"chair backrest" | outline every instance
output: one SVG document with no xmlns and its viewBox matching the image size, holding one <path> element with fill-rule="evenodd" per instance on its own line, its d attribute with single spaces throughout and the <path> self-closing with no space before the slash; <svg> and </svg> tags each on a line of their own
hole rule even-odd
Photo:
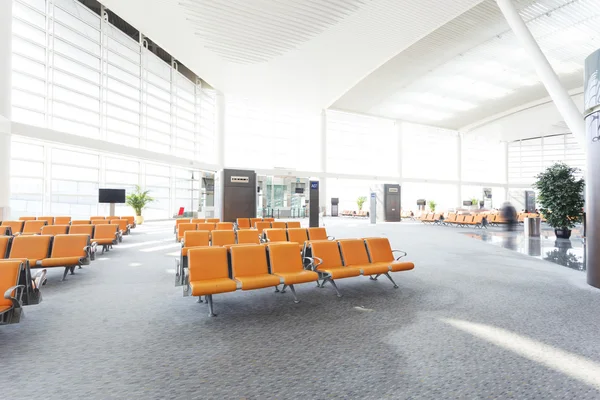
<svg viewBox="0 0 600 400">
<path fill-rule="evenodd" d="M 41 233 L 42 226 L 43 227 L 47 225 L 47 221 L 43 220 L 37 220 L 33 221 L 29 220 L 25 221 L 22 232 L 24 234 L 37 234 Z"/>
<path fill-rule="evenodd" d="M 175 226 L 177 227 L 181 224 L 186 223 L 190 223 L 191 220 L 188 218 L 180 218 L 175 220 Z"/>
<path fill-rule="evenodd" d="M 312 251 L 312 255 L 321 259 L 323 262 L 319 265 L 318 269 L 338 268 L 343 266 L 339 248 L 337 241 L 310 241 L 309 244 Z"/>
<path fill-rule="evenodd" d="M 110 224 L 110 221 L 109 221 L 105 219 L 93 219 L 92 221 L 91 219 L 91 224 L 96 225 L 103 225 Z"/>
<path fill-rule="evenodd" d="M 36 220 L 36 217 L 32 216 L 21 216 L 23 217 L 19 217 L 19 220 L 23 221 Z"/>
<path fill-rule="evenodd" d="M 200 231 L 196 230 L 187 230 L 184 233 L 183 241 L 184 239 L 184 247 L 192 247 L 205 246 L 209 246 L 210 232 L 205 230 Z"/>
<path fill-rule="evenodd" d="M 259 232 L 255 229 L 249 229 L 245 230 L 239 230 L 236 232 L 237 238 L 237 243 L 240 244 L 259 244 L 260 242 Z"/>
<path fill-rule="evenodd" d="M 215 229 L 218 230 L 233 230 L 234 228 L 234 224 L 231 222 L 218 222 L 220 223 L 216 223 Z"/>
<path fill-rule="evenodd" d="M 235 232 L 232 230 L 213 230 L 212 233 L 212 242 L 211 242 L 213 246 L 221 246 L 226 245 L 235 244 Z"/>
<path fill-rule="evenodd" d="M 236 277 L 253 276 L 263 274 L 268 274 L 268 268 L 266 254 L 266 248 L 262 246 L 247 245 L 249 246 L 235 246 L 230 248 L 231 255 L 232 275 Z"/>
<path fill-rule="evenodd" d="M 308 234 L 309 240 L 328 240 L 326 229 L 322 227 L 311 227 L 313 228 L 308 228 Z"/>
<path fill-rule="evenodd" d="M 196 230 L 197 226 L 197 224 L 193 223 L 180 223 L 178 227 L 177 236 L 179 241 L 184 238 L 184 235 L 186 231 L 192 231 Z"/>
<path fill-rule="evenodd" d="M 202 230 L 211 232 L 211 231 L 215 229 L 215 223 L 198 223 L 197 226 L 197 230 Z"/>
<path fill-rule="evenodd" d="M 113 223 L 117 223 L 119 226 L 119 230 L 123 231 L 127 231 L 128 221 L 124 219 L 120 219 L 118 220 L 114 220 L 110 222 Z"/>
<path fill-rule="evenodd" d="M 19 284 L 19 279 L 23 265 L 20 260 L 6 260 L 4 261 L 0 261 L 0 292 L 4 293 L 8 289 Z M 0 307 L 8 306 L 10 307 L 14 305 L 10 299 L 5 299 L 4 296 L 0 296 Z"/>
<path fill-rule="evenodd" d="M 286 223 L 288 229 L 291 228 L 301 228 L 301 223 L 298 221 L 290 221 Z"/>
<path fill-rule="evenodd" d="M 462 223 L 466 220 L 465 219 L 466 216 L 464 214 L 462 215 L 457 216 L 456 222 L 461 223 Z"/>
<path fill-rule="evenodd" d="M 90 219 L 91 220 L 99 219 L 104 220 L 107 218 L 104 216 L 91 216 Z"/>
<path fill-rule="evenodd" d="M 17 236 L 13 238 L 13 240 L 8 258 L 42 259 L 48 258 L 49 250 L 53 236 L 49 235 L 31 235 L 29 236 Z"/>
<path fill-rule="evenodd" d="M 256 228 L 256 223 L 258 222 L 262 222 L 262 218 L 250 218 L 250 224 L 251 228 Z"/>
<path fill-rule="evenodd" d="M 276 229 L 286 229 L 287 227 L 285 222 L 277 221 L 271 223 L 271 228 Z"/>
<path fill-rule="evenodd" d="M 293 243 L 276 243 L 268 245 L 268 251 L 271 273 L 275 274 L 279 273 L 300 272 L 304 270 L 302 258 L 297 246 Z"/>
<path fill-rule="evenodd" d="M 255 227 L 258 231 L 260 233 L 261 233 L 265 230 L 263 229 L 269 229 L 271 224 L 270 222 L 256 222 Z"/>
<path fill-rule="evenodd" d="M 90 236 L 82 234 L 74 234 L 66 235 L 60 234 L 54 236 L 51 254 L 51 258 L 68 257 L 80 257 L 84 258 L 88 255 L 85 248 L 90 245 Z"/>
<path fill-rule="evenodd" d="M 194 282 L 207 280 L 229 278 L 229 274 L 227 249 L 223 247 L 199 247 L 188 250 L 189 281 Z"/>
<path fill-rule="evenodd" d="M 288 228 L 287 231 L 288 241 L 290 242 L 294 242 L 298 244 L 304 244 L 308 239 L 307 230 L 304 228 Z"/>
<path fill-rule="evenodd" d="M 44 235 L 51 235 L 66 234 L 68 233 L 69 225 L 46 225 L 41 228 L 41 234 Z M 90 227 L 92 227 L 91 224 Z"/>
<path fill-rule="evenodd" d="M 388 238 L 366 238 L 365 241 L 367 247 L 369 258 L 372 263 L 385 262 L 392 262 L 395 260 Z"/>
<path fill-rule="evenodd" d="M 11 228 L 12 232 L 12 234 L 14 234 L 22 232 L 22 231 L 25 221 L 2 221 L 1 227 L 2 226 L 6 226 Z"/>
<path fill-rule="evenodd" d="M 479 224 L 482 222 L 484 215 L 482 214 L 476 214 L 478 215 L 474 216 L 473 222 Z"/>
<path fill-rule="evenodd" d="M 69 234 L 86 234 L 90 236 L 91 237 L 93 237 L 95 228 L 95 225 L 71 225 L 69 230 Z"/>
<path fill-rule="evenodd" d="M 472 215 L 465 215 L 464 218 L 463 222 L 468 223 L 472 223 L 474 219 L 474 216 Z"/>
<path fill-rule="evenodd" d="M 236 220 L 238 228 L 250 228 L 250 219 L 248 218 L 237 218 Z"/>
<path fill-rule="evenodd" d="M 267 222 L 271 223 L 269 222 L 274 222 L 275 219 L 273 218 L 263 218 L 263 222 Z"/>
<path fill-rule="evenodd" d="M 266 229 L 263 231 L 265 235 L 267 240 L 270 242 L 287 241 L 286 229 Z"/>
<path fill-rule="evenodd" d="M 9 236 L 0 236 L 0 259 L 4 259 L 7 258 L 9 245 L 13 237 Z"/>
<path fill-rule="evenodd" d="M 206 218 L 204 222 L 209 223 L 213 223 L 215 224 L 221 222 L 220 219 L 221 218 Z"/>
<path fill-rule="evenodd" d="M 54 223 L 54 217 L 50 216 L 40 216 L 42 217 L 37 217 L 37 220 L 40 221 L 46 221 L 48 225 L 53 225 Z"/>
<path fill-rule="evenodd" d="M 440 213 L 436 213 L 438 214 L 434 214 L 433 219 L 433 220 L 437 221 L 440 220 L 442 214 Z"/>
<path fill-rule="evenodd" d="M 361 265 L 369 263 L 369 258 L 366 249 L 364 240 L 360 239 L 343 239 L 338 241 L 343 261 L 345 266 L 352 265 Z"/>
<path fill-rule="evenodd" d="M 190 222 L 193 223 L 197 224 L 201 223 L 205 223 L 205 218 L 192 218 Z"/>
<path fill-rule="evenodd" d="M 91 224 L 91 220 L 73 220 L 72 222 L 71 220 L 71 225 L 89 225 Z"/>
<path fill-rule="evenodd" d="M 489 224 L 490 223 L 495 222 L 496 216 L 496 214 L 488 214 L 486 217 L 486 218 Z"/>
<path fill-rule="evenodd" d="M 106 221 L 105 224 L 96 224 L 95 227 L 93 239 L 114 239 L 118 229 L 118 225 L 114 224 L 106 224 Z"/>
<path fill-rule="evenodd" d="M 107 221 L 110 223 L 118 223 L 115 221 L 118 221 L 122 218 L 114 216 L 109 216 L 111 217 L 107 217 L 106 220 Z M 113 222 L 114 221 L 116 222 Z"/>
<path fill-rule="evenodd" d="M 69 225 L 71 222 L 71 217 L 69 216 L 56 216 L 55 219 L 54 224 L 57 225 Z"/>
<path fill-rule="evenodd" d="M 132 226 L 134 225 L 135 221 L 135 217 L 133 216 L 122 216 L 121 218 L 126 220 L 129 225 Z"/>
</svg>

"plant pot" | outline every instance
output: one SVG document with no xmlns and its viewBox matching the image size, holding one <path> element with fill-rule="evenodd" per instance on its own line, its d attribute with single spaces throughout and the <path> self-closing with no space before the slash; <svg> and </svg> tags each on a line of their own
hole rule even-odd
<svg viewBox="0 0 600 400">
<path fill-rule="evenodd" d="M 136 223 L 136 225 L 140 225 L 143 224 L 144 220 L 144 217 L 140 215 L 135 217 Z"/>
<path fill-rule="evenodd" d="M 562 228 L 560 229 L 555 229 L 555 234 L 557 238 L 562 239 L 569 239 L 571 235 L 571 230 L 566 228 Z"/>
</svg>

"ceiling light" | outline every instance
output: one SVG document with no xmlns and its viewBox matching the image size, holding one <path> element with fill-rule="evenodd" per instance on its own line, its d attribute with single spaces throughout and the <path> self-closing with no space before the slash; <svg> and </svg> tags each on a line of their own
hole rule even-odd
<svg viewBox="0 0 600 400">
<path fill-rule="evenodd" d="M 411 97 L 416 101 L 423 104 L 427 105 L 431 105 L 436 107 L 445 109 L 445 108 L 457 111 L 466 111 L 472 109 L 476 107 L 476 105 L 468 102 L 439 95 L 429 92 L 423 93 L 413 93 Z"/>
<path fill-rule="evenodd" d="M 449 118 L 453 115 L 453 113 L 445 112 L 441 112 L 430 108 L 417 106 L 409 104 L 397 104 L 389 107 L 390 111 L 394 114 L 401 119 L 403 118 L 414 119 L 414 118 L 432 121 L 437 121 Z"/>
</svg>

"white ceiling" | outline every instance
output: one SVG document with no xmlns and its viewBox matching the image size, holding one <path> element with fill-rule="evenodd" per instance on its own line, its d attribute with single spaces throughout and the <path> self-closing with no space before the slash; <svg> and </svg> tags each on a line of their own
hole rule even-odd
<svg viewBox="0 0 600 400">
<path fill-rule="evenodd" d="M 105 5 L 168 51 L 211 85 L 227 94 L 241 95 L 262 102 L 318 109 L 326 108 L 357 83 L 387 61 L 420 39 L 480 2 L 479 0 L 202 0 L 99 0 Z"/>
<path fill-rule="evenodd" d="M 333 108 L 395 118 L 447 128 L 458 129 L 504 111 L 547 96 L 547 92 L 538 79 L 532 64 L 512 33 L 494 1 L 487 0 L 413 45 L 376 71 L 336 101 Z M 537 1 L 515 1 L 534 36 L 568 90 L 581 87 L 583 83 L 583 65 L 585 57 L 598 48 L 600 29 L 600 0 L 541 0 Z"/>
</svg>

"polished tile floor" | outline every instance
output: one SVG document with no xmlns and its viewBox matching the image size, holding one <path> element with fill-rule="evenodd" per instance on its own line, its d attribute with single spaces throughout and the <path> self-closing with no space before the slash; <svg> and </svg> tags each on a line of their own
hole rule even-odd
<svg viewBox="0 0 600 400">
<path fill-rule="evenodd" d="M 585 271 L 586 267 L 585 262 L 585 245 L 582 235 L 582 228 L 574 228 L 570 239 L 557 239 L 552 228 L 546 226 L 542 226 L 541 237 L 525 237 L 522 226 L 515 231 L 498 230 L 493 228 L 476 232 L 465 232 L 466 235 L 479 240 L 533 257 L 555 263 L 576 270 Z"/>
</svg>

